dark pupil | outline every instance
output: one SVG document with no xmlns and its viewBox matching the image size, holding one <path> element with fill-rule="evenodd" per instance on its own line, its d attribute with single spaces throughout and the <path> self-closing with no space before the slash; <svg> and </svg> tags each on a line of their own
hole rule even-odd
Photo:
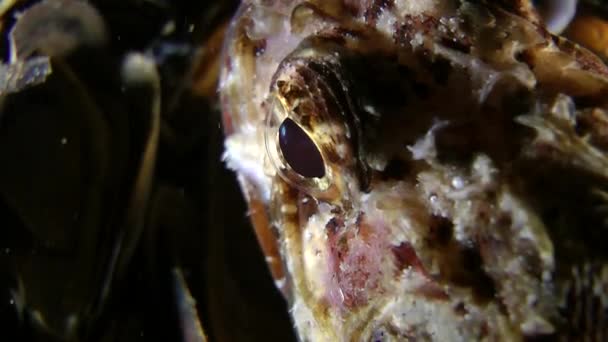
<svg viewBox="0 0 608 342">
<path fill-rule="evenodd" d="M 279 129 L 279 143 L 283 156 L 291 168 L 301 176 L 309 178 L 316 177 L 320 178 L 324 176 L 325 170 L 323 159 L 319 151 L 314 143 L 308 135 L 292 120 L 287 117 L 282 123 Z"/>
</svg>

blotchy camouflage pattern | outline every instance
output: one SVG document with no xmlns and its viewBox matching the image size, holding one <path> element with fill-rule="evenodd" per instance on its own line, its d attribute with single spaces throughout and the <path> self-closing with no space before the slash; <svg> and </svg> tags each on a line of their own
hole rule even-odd
<svg viewBox="0 0 608 342">
<path fill-rule="evenodd" d="M 286 294 L 296 330 L 303 341 L 486 340 L 519 340 L 538 337 L 599 340 L 608 339 L 608 250 L 604 247 L 608 237 L 608 114 L 608 69 L 595 55 L 563 39 L 549 34 L 541 25 L 531 4 L 525 1 L 372 0 L 314 1 L 259 0 L 242 2 L 226 40 L 220 89 L 226 134 L 225 162 L 237 175 L 249 204 L 251 219 L 278 287 Z M 297 123 L 316 144 L 325 162 L 325 176 L 311 179 L 300 176 L 285 162 L 277 145 L 277 126 L 287 117 Z"/>
</svg>

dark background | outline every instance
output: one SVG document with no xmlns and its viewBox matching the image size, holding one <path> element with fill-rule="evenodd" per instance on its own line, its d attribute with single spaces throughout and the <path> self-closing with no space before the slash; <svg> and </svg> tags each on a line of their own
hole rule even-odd
<svg viewBox="0 0 608 342">
<path fill-rule="evenodd" d="M 294 339 L 285 301 L 274 287 L 246 215 L 246 209 L 234 176 L 221 164 L 222 140 L 221 118 L 214 89 L 209 85 L 215 77 L 214 60 L 219 57 L 221 32 L 237 5 L 237 1 L 90 0 L 104 19 L 109 39 L 105 45 L 78 50 L 53 60 L 53 73 L 46 83 L 3 97 L 0 109 L 0 335 L 0 340 L 85 341 L 183 340 L 177 307 L 185 302 L 176 295 L 175 269 L 181 271 L 196 302 L 197 311 L 210 341 L 286 341 Z M 143 210 L 142 233 L 133 233 L 131 198 L 140 190 L 135 183 L 150 126 L 146 91 L 126 89 L 120 78 L 120 65 L 128 52 L 143 52 L 157 62 L 161 78 L 162 123 L 156 163 L 149 199 Z M 126 271 L 119 274 L 108 269 L 113 255 L 126 247 L 117 244 L 120 236 L 128 236 L 135 253 L 121 261 Z M 3 57 L 8 55 L 8 31 L 15 22 L 15 13 L 25 11 L 37 1 L 23 1 L 3 18 Z M 78 321 L 73 336 L 66 336 L 63 328 L 71 315 Z M 169 34 L 162 31 L 171 20 L 175 27 Z"/>
</svg>

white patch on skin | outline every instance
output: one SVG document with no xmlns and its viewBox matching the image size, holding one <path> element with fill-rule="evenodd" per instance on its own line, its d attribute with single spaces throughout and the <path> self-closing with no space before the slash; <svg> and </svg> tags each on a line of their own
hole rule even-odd
<svg viewBox="0 0 608 342">
<path fill-rule="evenodd" d="M 398 14 L 400 18 L 406 15 L 430 15 L 434 17 L 439 17 L 443 13 L 448 10 L 451 5 L 445 3 L 450 3 L 442 0 L 418 0 L 414 1 L 395 1 L 395 8 L 394 12 Z"/>
<path fill-rule="evenodd" d="M 415 49 L 422 46 L 424 43 L 425 37 L 422 33 L 418 32 L 416 32 L 414 36 L 410 41 L 410 45 Z"/>
<path fill-rule="evenodd" d="M 318 324 L 314 317 L 312 312 L 306 304 L 302 300 L 301 296 L 295 296 L 293 304 L 290 311 L 291 315 L 294 319 L 294 323 L 300 336 L 305 337 L 312 341 L 323 341 L 327 340 L 328 336 L 321 336 L 322 332 L 319 328 Z"/>
<path fill-rule="evenodd" d="M 419 196 L 418 192 L 414 186 L 406 182 L 398 181 L 391 183 L 384 183 L 375 188 L 373 192 L 361 195 L 361 210 L 365 212 L 368 223 L 372 226 L 387 227 L 390 242 L 394 245 L 398 245 L 405 241 L 413 245 L 417 245 L 419 238 L 419 233 L 423 227 L 427 224 L 426 218 L 419 215 L 414 215 L 414 213 L 420 211 L 422 204 L 419 200 Z"/>
<path fill-rule="evenodd" d="M 417 300 L 419 296 L 416 293 L 416 289 L 425 284 L 428 280 L 419 273 L 412 270 L 404 272 L 401 282 L 397 285 L 402 289 L 396 290 L 405 294 L 397 297 L 395 301 L 390 302 L 384 307 L 379 315 L 378 320 L 382 319 L 388 322 L 400 331 L 409 331 L 416 330 L 425 331 L 428 335 L 432 336 L 432 340 L 443 341 L 455 341 L 466 340 L 465 336 L 461 335 L 458 326 L 462 324 L 462 320 L 456 318 L 451 304 L 448 301 L 443 304 L 436 302 L 429 303 L 429 301 Z"/>
<path fill-rule="evenodd" d="M 456 189 L 462 189 L 465 185 L 465 180 L 460 176 L 456 176 L 452 178 L 452 180 L 451 185 Z"/>
<path fill-rule="evenodd" d="M 275 285 L 278 289 L 282 289 L 284 286 L 286 282 L 286 279 L 284 278 L 279 279 L 275 280 Z"/>
<path fill-rule="evenodd" d="M 344 144 L 338 144 L 335 146 L 336 152 L 340 158 L 341 158 L 345 159 L 347 156 L 348 149 L 346 145 Z"/>
<path fill-rule="evenodd" d="M 488 156 L 484 155 L 478 155 L 474 161 L 472 167 L 472 176 L 478 180 L 481 184 L 485 186 L 489 186 L 496 181 L 496 176 L 498 171 L 493 165 L 491 160 Z"/>
<path fill-rule="evenodd" d="M 446 121 L 439 121 L 434 124 L 425 135 L 424 137 L 420 139 L 413 145 L 406 148 L 411 151 L 413 160 L 425 160 L 429 161 L 435 159 L 437 153 L 435 143 L 435 131 L 447 125 L 449 123 Z"/>
<path fill-rule="evenodd" d="M 540 252 L 539 256 L 543 262 L 543 269 L 552 269 L 554 266 L 554 252 L 553 245 L 550 238 L 547 234 L 547 230 L 544 226 L 540 218 L 509 191 L 504 191 L 498 201 L 499 208 L 503 211 L 509 213 L 512 220 L 511 228 L 516 235 L 517 233 L 517 238 L 530 241 L 532 244 L 538 246 L 536 249 Z"/>
<path fill-rule="evenodd" d="M 273 22 L 272 25 L 265 26 L 263 31 L 257 32 L 260 39 L 265 38 L 266 42 L 265 52 L 256 58 L 255 69 L 253 76 L 252 74 L 253 86 L 252 93 L 253 99 L 244 96 L 243 101 L 251 101 L 256 104 L 261 104 L 268 98 L 269 88 L 268 86 L 279 64 L 290 52 L 294 50 L 304 37 L 292 34 L 291 27 L 289 21 L 289 16 L 277 16 L 277 13 L 271 10 L 259 11 L 252 15 L 253 22 L 267 22 L 270 17 Z M 247 115 L 261 115 L 257 113 L 250 113 Z"/>
<path fill-rule="evenodd" d="M 325 227 L 328 221 L 335 215 L 331 213 L 331 206 L 325 203 L 319 204 L 317 214 L 310 217 L 306 225 L 302 230 L 303 237 L 302 241 L 303 255 L 303 261 L 305 272 L 307 275 L 308 285 L 316 298 L 323 298 L 326 294 L 327 290 L 326 281 L 332 278 L 329 262 L 328 244 L 327 233 Z"/>
<path fill-rule="evenodd" d="M 255 185 L 259 191 L 262 200 L 266 203 L 270 202 L 271 182 L 271 175 L 276 171 L 265 162 L 266 158 L 266 154 L 263 134 L 260 132 L 246 132 L 231 135 L 225 139 L 225 151 L 222 157 L 228 167 L 244 177 Z"/>
<path fill-rule="evenodd" d="M 476 213 L 485 210 L 487 206 L 492 206 L 484 198 L 485 193 L 496 186 L 497 178 L 497 172 L 489 158 L 483 155 L 478 155 L 474 161 L 469 175 L 463 170 L 453 170 L 448 168 L 432 172 L 424 172 L 418 175 L 418 179 L 422 191 L 427 199 L 427 204 L 434 214 L 446 217 L 451 217 L 454 225 L 454 236 L 456 240 L 466 245 L 472 240 L 470 231 L 475 225 Z"/>
<path fill-rule="evenodd" d="M 376 26 L 379 30 L 381 32 L 390 32 L 394 30 L 395 24 L 397 21 L 393 12 L 385 9 L 381 13 L 379 17 L 376 22 Z M 375 111 L 371 113 L 374 115 Z"/>
<path fill-rule="evenodd" d="M 374 322 L 367 327 L 365 335 L 371 335 L 375 331 L 387 325 L 394 327 L 399 331 L 406 331 L 424 336 L 429 336 L 432 340 L 443 341 L 455 341 L 474 340 L 482 334 L 479 322 L 484 321 L 488 330 L 495 333 L 499 331 L 510 340 L 518 340 L 515 336 L 510 335 L 506 330 L 510 324 L 500 315 L 497 305 L 493 303 L 481 307 L 463 304 L 473 302 L 473 296 L 469 289 L 463 290 L 457 288 L 445 289 L 455 295 L 453 299 L 449 298 L 444 301 L 430 301 L 420 300 L 420 295 L 417 293 L 421 286 L 425 286 L 429 280 L 420 273 L 412 269 L 403 271 L 399 281 L 394 283 L 395 287 L 394 292 L 401 295 L 393 297 L 382 306 L 377 309 L 378 314 L 374 318 Z M 455 307 L 466 305 L 466 314 L 462 316 L 456 312 Z M 498 340 L 498 335 L 492 334 L 486 337 L 490 340 Z"/>
<path fill-rule="evenodd" d="M 536 78 L 530 68 L 519 63 L 512 66 L 504 70 L 498 71 L 492 66 L 484 62 L 480 59 L 458 51 L 453 50 L 439 44 L 435 44 L 433 50 L 436 55 L 444 57 L 449 60 L 453 64 L 470 71 L 475 89 L 473 90 L 478 94 L 478 103 L 483 103 L 492 91 L 499 80 L 505 78 L 512 78 L 518 81 L 522 85 L 529 89 L 533 89 L 536 85 Z M 515 55 L 523 46 L 511 46 L 511 55 Z"/>
</svg>

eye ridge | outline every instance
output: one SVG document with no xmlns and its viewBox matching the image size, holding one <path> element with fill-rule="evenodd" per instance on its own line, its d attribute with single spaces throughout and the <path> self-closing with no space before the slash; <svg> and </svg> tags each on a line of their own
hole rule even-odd
<svg viewBox="0 0 608 342">
<path fill-rule="evenodd" d="M 321 178 L 325 176 L 325 163 L 321 154 L 317 146 L 310 136 L 295 122 L 289 118 L 285 118 L 279 128 L 278 137 L 280 149 L 284 159 L 293 171 L 306 178 Z"/>
</svg>

